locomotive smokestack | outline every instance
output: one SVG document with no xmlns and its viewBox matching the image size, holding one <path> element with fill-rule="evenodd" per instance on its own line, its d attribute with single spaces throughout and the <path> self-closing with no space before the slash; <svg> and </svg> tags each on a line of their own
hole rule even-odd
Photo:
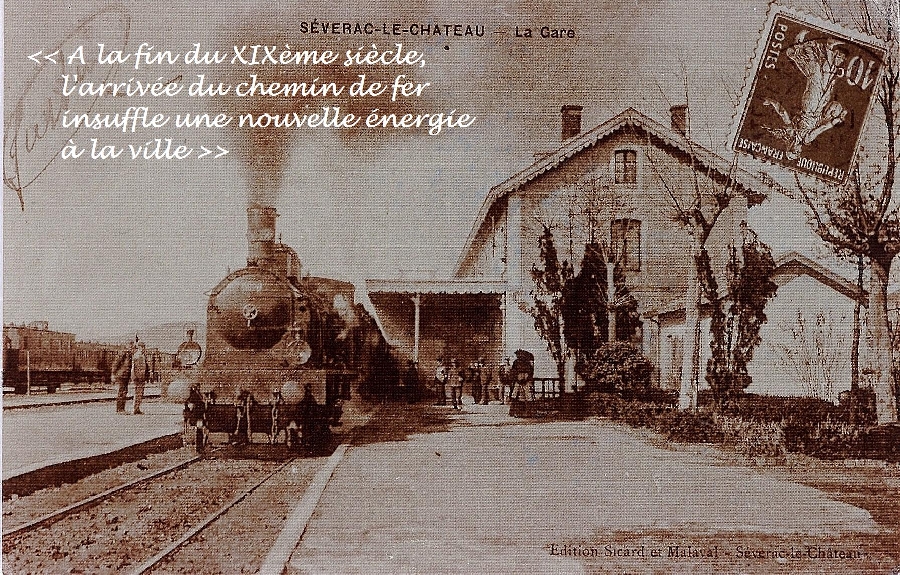
<svg viewBox="0 0 900 575">
<path fill-rule="evenodd" d="M 266 206 L 256 203 L 251 203 L 247 209 L 248 219 L 247 237 L 248 243 L 248 253 L 247 262 L 248 266 L 264 266 L 272 262 L 275 254 L 275 232 L 277 213 L 275 206 Z"/>
</svg>

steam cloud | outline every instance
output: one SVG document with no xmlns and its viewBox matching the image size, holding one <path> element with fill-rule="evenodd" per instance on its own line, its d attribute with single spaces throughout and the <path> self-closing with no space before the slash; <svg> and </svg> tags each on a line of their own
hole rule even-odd
<svg viewBox="0 0 900 575">
<path fill-rule="evenodd" d="M 362 98 L 349 98 L 349 86 L 365 73 L 367 85 L 372 82 L 391 83 L 396 75 L 405 73 L 408 81 L 427 82 L 427 68 L 404 66 L 343 66 L 346 49 L 369 48 L 373 42 L 372 37 L 355 37 L 335 36 L 328 38 L 310 35 L 301 36 L 302 46 L 298 42 L 298 35 L 290 32 L 298 26 L 289 15 L 266 13 L 252 15 L 241 28 L 223 35 L 222 43 L 228 52 L 234 46 L 289 46 L 291 50 L 330 50 L 340 55 L 331 65 L 233 65 L 222 82 L 233 84 L 250 81 L 251 73 L 262 83 L 314 82 L 319 85 L 331 82 L 346 87 L 340 96 L 297 97 L 267 96 L 236 97 L 233 91 L 215 104 L 237 118 L 245 113 L 260 114 L 321 113 L 324 106 L 339 106 L 342 114 L 351 113 L 363 117 L 375 108 L 400 115 L 408 113 L 420 113 L 435 104 L 433 97 L 427 91 L 423 97 L 391 100 L 391 89 L 381 95 Z M 304 128 L 240 127 L 236 120 L 229 126 L 232 146 L 247 167 L 249 179 L 249 202 L 267 206 L 275 206 L 288 157 L 300 138 L 315 139 L 338 136 L 347 147 L 359 149 L 385 136 L 364 127 L 362 121 L 356 128 L 342 129 L 336 134 L 322 128 Z M 393 42 L 377 38 L 379 49 L 393 48 Z"/>
</svg>

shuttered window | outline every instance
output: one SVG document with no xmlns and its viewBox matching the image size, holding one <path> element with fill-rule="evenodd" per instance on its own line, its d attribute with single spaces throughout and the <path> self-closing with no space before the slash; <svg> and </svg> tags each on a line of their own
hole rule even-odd
<svg viewBox="0 0 900 575">
<path fill-rule="evenodd" d="M 615 169 L 614 180 L 616 184 L 633 184 L 637 182 L 637 155 L 635 151 L 631 150 L 620 150 L 615 152 Z"/>
</svg>

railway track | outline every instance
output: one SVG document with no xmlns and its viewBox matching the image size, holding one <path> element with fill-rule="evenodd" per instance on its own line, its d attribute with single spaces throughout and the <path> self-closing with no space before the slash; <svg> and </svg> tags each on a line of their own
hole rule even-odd
<svg viewBox="0 0 900 575">
<path fill-rule="evenodd" d="M 248 459 L 232 446 L 172 464 L 167 467 L 10 528 L 3 531 L 4 573 L 55 572 L 142 573 L 183 573 L 260 572 L 283 572 L 332 476 L 361 425 L 366 423 L 374 413 L 354 426 L 329 456 L 281 459 L 288 454 L 276 450 Z"/>
<path fill-rule="evenodd" d="M 180 550 L 197 535 L 220 517 L 226 513 L 267 482 L 275 475 L 281 472 L 296 460 L 291 459 L 278 467 L 259 481 L 242 491 L 227 503 L 208 515 L 199 523 L 154 556 L 129 571 L 130 575 L 143 575 L 151 572 L 167 558 Z"/>
<path fill-rule="evenodd" d="M 301 492 L 311 515 L 326 482 L 320 479 L 322 468 L 330 466 L 331 458 L 293 458 L 280 462 L 195 457 L 100 493 L 4 531 L 4 573 L 40 572 L 50 566 L 70 572 L 126 573 L 139 574 L 157 572 L 174 573 L 227 572 L 229 568 L 206 565 L 207 571 L 186 564 L 198 551 L 182 552 L 193 545 L 201 547 L 200 555 L 218 553 L 227 548 L 242 560 L 259 563 L 285 528 L 284 518 L 296 504 Z M 229 522 L 251 526 L 252 537 L 242 537 L 225 526 L 206 532 L 227 515 Z M 206 498 L 185 492 L 183 485 L 199 485 L 203 477 L 213 486 Z M 234 474 L 242 483 L 230 477 L 219 477 L 220 472 L 244 465 L 253 471 Z M 274 519 L 270 526 L 257 525 L 252 517 L 256 512 Z M 251 504 L 240 505 L 257 491 L 269 491 Z M 291 485 L 285 471 L 294 467 L 295 479 Z M 313 501 L 308 494 L 311 478 L 316 493 Z M 247 548 L 258 554 L 256 559 L 247 558 Z M 180 478 L 169 478 L 179 471 L 186 471 Z M 215 544 L 208 549 L 202 549 L 207 541 Z M 175 510 L 167 510 L 167 497 Z"/>
<path fill-rule="evenodd" d="M 147 482 L 180 470 L 199 461 L 201 457 L 194 457 L 189 460 L 171 465 L 165 468 L 118 486 L 111 488 L 58 510 L 47 513 L 26 523 L 2 531 L 3 539 L 28 533 L 92 506 L 97 505 L 119 493 Z"/>
</svg>

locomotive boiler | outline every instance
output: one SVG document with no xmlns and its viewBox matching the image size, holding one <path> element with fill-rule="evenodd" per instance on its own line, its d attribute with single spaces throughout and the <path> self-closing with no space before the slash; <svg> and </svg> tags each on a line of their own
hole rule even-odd
<svg viewBox="0 0 900 575">
<path fill-rule="evenodd" d="M 227 275 L 209 293 L 207 312 L 207 348 L 185 416 L 186 422 L 203 429 L 205 435 L 197 434 L 199 448 L 209 432 L 227 432 L 232 440 L 252 441 L 254 434 L 265 434 L 269 439 L 320 445 L 328 439 L 331 426 L 339 423 L 343 400 L 349 397 L 349 382 L 352 377 L 341 335 L 348 327 L 330 299 L 308 278 L 303 278 L 300 259 L 292 248 L 275 240 L 276 208 L 252 203 L 248 208 L 248 249 L 247 266 Z M 352 284 L 340 283 L 347 287 L 352 299 Z"/>
</svg>

